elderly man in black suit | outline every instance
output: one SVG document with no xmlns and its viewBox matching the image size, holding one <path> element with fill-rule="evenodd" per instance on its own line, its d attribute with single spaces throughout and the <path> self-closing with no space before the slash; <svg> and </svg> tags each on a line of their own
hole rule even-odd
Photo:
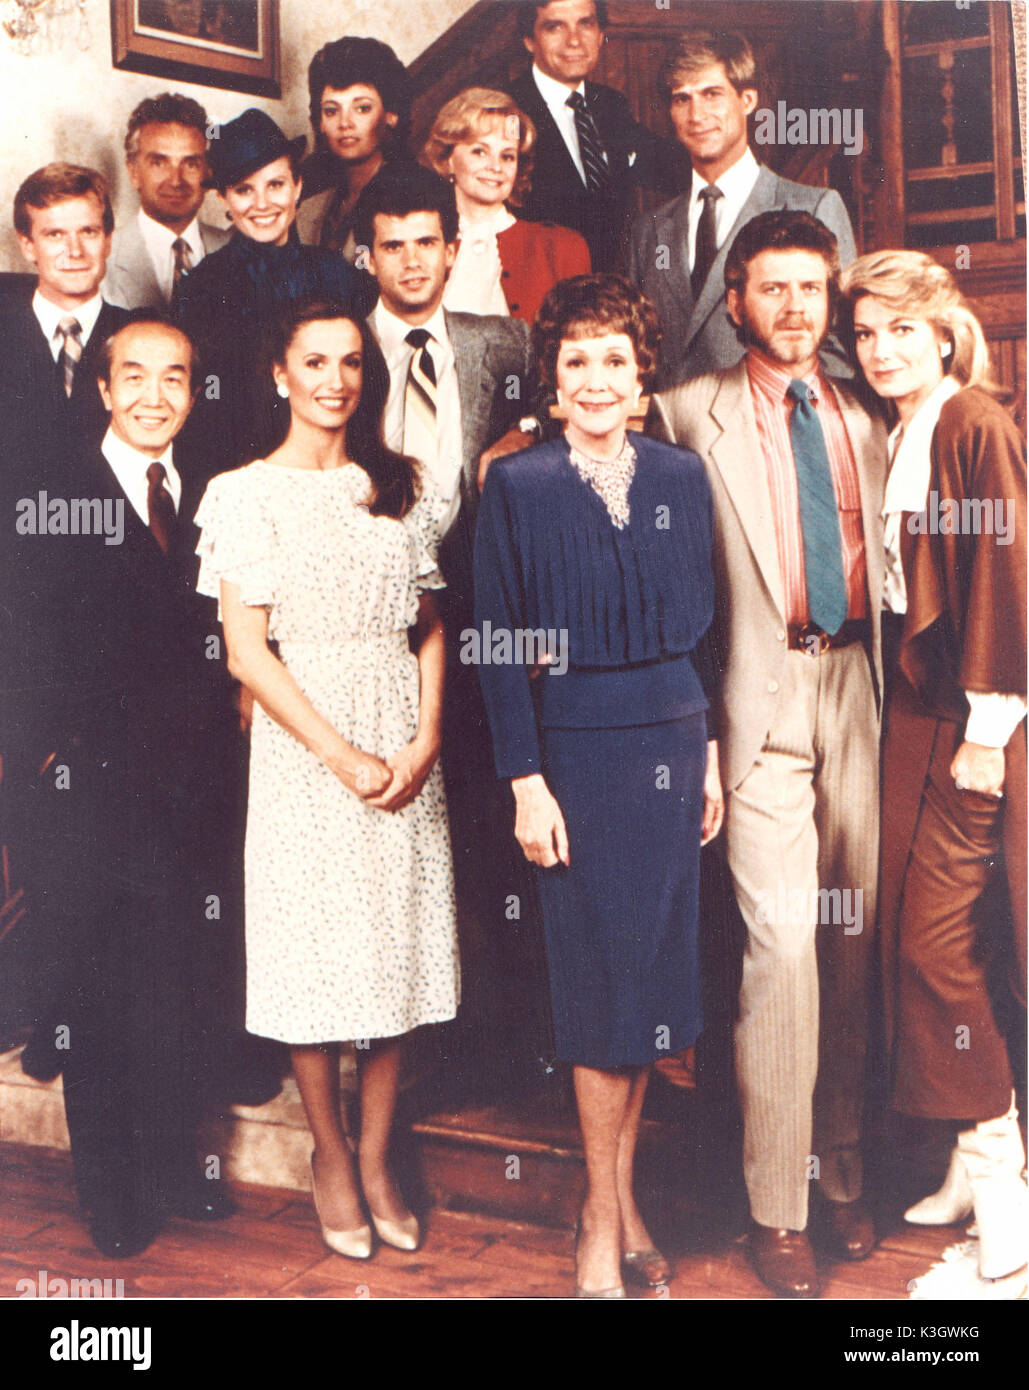
<svg viewBox="0 0 1029 1390">
<path fill-rule="evenodd" d="M 619 270 L 622 265 L 635 185 L 655 188 L 671 196 L 686 185 L 689 167 L 676 143 L 660 139 L 633 117 L 625 97 L 615 89 L 587 80 L 598 63 L 607 24 L 607 7 L 603 0 L 552 0 L 545 4 L 519 3 L 517 14 L 520 35 L 534 62 L 528 72 L 509 86 L 510 93 L 534 123 L 537 133 L 532 186 L 520 209 L 526 220 L 555 222 L 580 232 L 589 244 L 593 270 Z"/>
<path fill-rule="evenodd" d="M 219 1164 L 209 1156 L 201 1174 L 194 1139 L 211 935 L 220 931 L 224 870 L 215 827 L 231 768 L 233 718 L 230 683 L 212 614 L 194 592 L 196 530 L 192 520 L 204 479 L 191 476 L 174 457 L 173 444 L 194 403 L 198 366 L 185 333 L 162 320 L 137 320 L 119 330 L 101 349 L 99 391 L 111 421 L 100 445 L 83 445 L 54 465 L 46 511 L 20 504 L 23 523 L 35 522 L 35 541 L 50 573 L 49 620 L 55 631 L 60 698 L 51 731 L 55 756 L 38 789 L 34 825 L 42 847 L 38 899 L 55 952 L 64 964 L 53 1009 L 63 1034 L 65 1104 L 78 1188 L 96 1246 L 110 1256 L 129 1256 L 146 1247 L 168 1215 L 214 1220 L 231 1209 L 218 1183 Z M 56 502 L 79 514 L 77 535 L 54 523 Z"/>
</svg>

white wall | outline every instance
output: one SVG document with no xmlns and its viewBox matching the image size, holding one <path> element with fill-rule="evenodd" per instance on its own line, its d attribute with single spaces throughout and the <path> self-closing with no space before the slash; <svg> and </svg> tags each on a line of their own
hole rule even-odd
<svg viewBox="0 0 1029 1390">
<path fill-rule="evenodd" d="M 0 32 L 0 271 L 27 270 L 18 248 L 9 213 L 19 184 L 33 170 L 56 158 L 95 167 L 109 179 L 115 192 L 116 221 L 130 215 L 137 206 L 122 163 L 122 142 L 128 117 L 140 99 L 168 89 L 180 90 L 202 102 L 213 121 L 227 121 L 252 104 L 267 109 L 290 137 L 305 133 L 310 138 L 306 73 L 311 57 L 323 44 L 346 33 L 379 38 L 391 44 L 402 61 L 411 62 L 473 4 L 470 0 L 280 0 L 283 100 L 267 100 L 240 93 L 118 71 L 111 65 L 110 0 L 85 0 L 92 44 L 86 52 L 77 48 L 73 31 L 61 49 L 25 56 L 16 53 L 5 32 Z M 220 220 L 212 194 L 205 215 Z"/>
</svg>

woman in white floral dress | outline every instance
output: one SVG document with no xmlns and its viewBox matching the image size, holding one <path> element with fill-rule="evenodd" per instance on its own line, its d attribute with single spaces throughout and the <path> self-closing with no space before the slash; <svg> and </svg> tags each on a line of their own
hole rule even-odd
<svg viewBox="0 0 1029 1390">
<path fill-rule="evenodd" d="M 404 1039 L 411 1029 L 455 1016 L 459 985 L 451 858 L 444 792 L 438 761 L 443 673 L 443 634 L 430 590 L 442 586 L 431 550 L 435 541 L 430 497 L 421 496 L 414 465 L 382 445 L 381 420 L 388 384 L 385 364 L 366 328 L 337 305 L 309 303 L 293 306 L 280 326 L 271 368 L 279 394 L 290 401 L 291 423 L 285 443 L 266 458 L 212 479 L 198 513 L 201 591 L 219 597 L 230 669 L 255 696 L 246 849 L 247 1028 L 291 1045 L 294 1071 L 314 1138 L 311 1179 L 324 1239 L 338 1252 L 365 1259 L 373 1243 L 362 1205 L 361 1190 L 380 1238 L 402 1249 L 416 1249 L 420 1232 L 390 1176 L 387 1159 Z M 359 1040 L 361 1130 L 356 1165 L 340 1116 L 338 1041 Z"/>
</svg>

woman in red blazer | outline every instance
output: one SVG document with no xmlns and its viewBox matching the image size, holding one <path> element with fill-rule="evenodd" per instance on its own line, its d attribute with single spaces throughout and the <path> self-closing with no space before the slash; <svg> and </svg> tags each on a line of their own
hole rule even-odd
<svg viewBox="0 0 1029 1390">
<path fill-rule="evenodd" d="M 586 240 L 570 229 L 553 224 L 518 221 L 507 205 L 519 205 L 530 184 L 535 127 L 509 96 L 499 91 L 472 87 L 455 96 L 439 112 L 422 155 L 423 162 L 454 182 L 461 229 L 458 257 L 448 281 L 443 303 L 448 310 L 516 316 L 532 324 L 545 296 L 558 281 L 591 271 Z"/>
</svg>

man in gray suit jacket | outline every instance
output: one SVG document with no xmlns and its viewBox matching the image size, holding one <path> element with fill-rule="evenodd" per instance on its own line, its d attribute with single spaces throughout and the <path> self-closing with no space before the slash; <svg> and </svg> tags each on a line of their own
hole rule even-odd
<svg viewBox="0 0 1029 1390">
<path fill-rule="evenodd" d="M 204 198 L 207 174 L 207 115 L 198 102 L 174 92 L 141 101 L 130 117 L 125 140 L 127 174 L 141 199 L 137 215 L 121 224 L 114 237 L 102 293 L 108 302 L 127 309 L 168 306 L 178 280 L 208 254 L 222 247 L 231 233 L 200 221 L 197 215 Z"/>
<path fill-rule="evenodd" d="M 518 421 L 534 413 L 537 391 L 527 324 L 514 318 L 449 312 L 441 307 L 446 278 L 456 256 L 458 218 L 452 185 L 421 165 L 382 171 L 363 194 L 354 215 L 357 244 L 368 249 L 368 268 L 378 282 L 381 298 L 367 320 L 385 356 L 391 379 L 384 421 L 385 443 L 422 463 L 425 490 L 437 494 L 433 506 L 443 515 L 439 562 L 446 585 L 439 598 L 448 642 L 442 752 L 454 853 L 464 996 L 459 1031 L 452 1030 L 446 1072 L 476 1087 L 486 1078 L 473 1071 L 488 1065 L 492 1085 L 518 1048 L 519 1026 L 505 1018 L 505 1006 L 516 1007 L 513 989 L 498 990 L 497 980 L 515 977 L 517 967 L 499 958 L 517 946 L 517 924 L 505 919 L 504 904 L 513 894 L 528 906 L 525 873 L 493 766 L 491 745 L 475 666 L 460 662 L 461 632 L 473 627 L 473 545 L 479 493 L 477 477 L 483 453 L 506 435 L 523 443 Z M 523 1047 L 531 1050 L 532 1042 L 524 1025 L 519 1029 Z"/>
<path fill-rule="evenodd" d="M 777 209 L 800 209 L 816 215 L 836 237 L 841 265 L 848 265 L 856 255 L 850 219 L 837 192 L 784 179 L 757 161 L 748 143 L 747 120 L 758 102 L 756 64 L 750 45 L 741 34 L 699 30 L 686 32 L 660 73 L 677 138 L 690 154 L 694 173 L 690 190 L 635 222 L 630 245 L 629 275 L 658 307 L 663 337 L 657 387 L 663 390 L 691 377 L 738 363 L 743 351 L 725 307 L 724 269 L 727 252 L 740 228 L 760 213 Z M 823 363 L 834 376 L 850 377 L 853 372 L 840 346 L 830 337 L 822 350 Z"/>
<path fill-rule="evenodd" d="M 723 680 L 716 700 L 720 761 L 726 796 L 726 854 L 747 936 L 735 1037 L 736 1066 L 744 1118 L 744 1172 L 753 1219 L 750 1250 L 760 1275 L 780 1296 L 813 1297 L 820 1283 L 807 1235 L 809 1191 L 818 1190 L 823 1235 L 838 1259 L 862 1259 L 875 1247 L 874 1229 L 861 1200 L 861 1126 L 878 861 L 878 723 L 882 677 L 879 625 L 884 568 L 881 510 L 886 456 L 885 428 L 865 412 L 848 388 L 823 374 L 817 355 L 828 326 L 838 267 L 835 243 L 820 221 L 801 211 L 772 211 L 750 222 L 735 242 L 726 270 L 729 312 L 742 329 L 748 352 L 738 365 L 689 380 L 653 398 L 653 433 L 700 453 L 712 484 L 715 524 L 713 553 L 718 601 L 711 635 Z"/>
</svg>

